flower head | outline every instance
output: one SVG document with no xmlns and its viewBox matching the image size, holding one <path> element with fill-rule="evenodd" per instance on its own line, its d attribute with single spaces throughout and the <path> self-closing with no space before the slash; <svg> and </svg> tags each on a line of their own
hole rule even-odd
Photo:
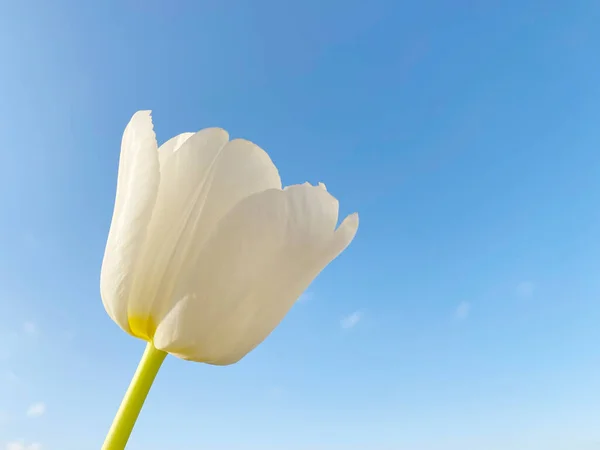
<svg viewBox="0 0 600 450">
<path fill-rule="evenodd" d="M 132 118 L 123 135 L 115 206 L 101 273 L 101 296 L 107 313 L 126 332 L 153 343 L 156 348 L 185 359 L 219 365 L 234 364 L 263 341 L 279 323 L 297 299 L 324 267 L 342 252 L 354 238 L 358 225 L 358 214 L 347 216 L 338 228 L 338 202 L 323 185 L 313 186 L 307 183 L 282 188 L 278 171 L 265 151 L 251 142 L 241 139 L 230 140 L 227 132 L 219 128 L 208 128 L 195 133 L 180 134 L 158 148 L 149 111 L 138 111 Z"/>
</svg>

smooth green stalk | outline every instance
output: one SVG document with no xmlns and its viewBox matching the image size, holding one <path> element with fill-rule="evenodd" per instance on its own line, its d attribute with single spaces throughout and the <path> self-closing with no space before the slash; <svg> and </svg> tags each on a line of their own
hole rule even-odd
<svg viewBox="0 0 600 450">
<path fill-rule="evenodd" d="M 102 450 L 124 450 L 139 414 L 149 391 L 156 376 L 167 354 L 167 353 L 156 349 L 150 341 L 147 345 L 141 360 L 117 413 L 103 445 Z"/>
</svg>

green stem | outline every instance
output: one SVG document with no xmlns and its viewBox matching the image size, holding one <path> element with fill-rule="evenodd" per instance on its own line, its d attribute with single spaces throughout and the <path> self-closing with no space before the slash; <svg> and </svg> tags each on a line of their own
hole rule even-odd
<svg viewBox="0 0 600 450">
<path fill-rule="evenodd" d="M 117 413 L 103 445 L 101 450 L 124 450 L 139 414 L 149 391 L 156 376 L 167 354 L 167 353 L 156 349 L 150 341 L 147 345 L 141 360 Z"/>
</svg>

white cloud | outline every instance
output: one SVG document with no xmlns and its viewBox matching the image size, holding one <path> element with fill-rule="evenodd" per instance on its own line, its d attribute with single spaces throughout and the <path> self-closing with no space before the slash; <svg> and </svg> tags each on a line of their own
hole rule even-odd
<svg viewBox="0 0 600 450">
<path fill-rule="evenodd" d="M 345 329 L 349 329 L 355 327 L 362 318 L 362 312 L 358 311 L 356 311 L 342 318 L 340 322 L 341 327 Z"/>
<path fill-rule="evenodd" d="M 46 409 L 46 405 L 42 402 L 38 402 L 30 406 L 27 411 L 27 416 L 32 418 L 41 416 L 45 413 Z"/>
<path fill-rule="evenodd" d="M 460 320 L 464 320 L 468 318 L 470 311 L 471 307 L 469 302 L 463 301 L 457 307 L 455 311 L 455 315 L 456 319 Z"/>
<path fill-rule="evenodd" d="M 24 332 L 28 334 L 32 334 L 36 333 L 37 329 L 36 325 L 34 322 L 28 321 L 23 324 L 23 328 Z"/>
<path fill-rule="evenodd" d="M 20 440 L 16 441 L 8 442 L 5 448 L 5 450 L 39 450 L 43 449 L 41 444 L 37 442 L 33 442 L 29 444 L 25 444 L 24 440 Z"/>
<path fill-rule="evenodd" d="M 524 281 L 520 283 L 519 283 L 516 288 L 516 295 L 522 298 L 530 298 L 533 294 L 535 290 L 536 286 L 535 285 L 532 281 Z"/>
</svg>

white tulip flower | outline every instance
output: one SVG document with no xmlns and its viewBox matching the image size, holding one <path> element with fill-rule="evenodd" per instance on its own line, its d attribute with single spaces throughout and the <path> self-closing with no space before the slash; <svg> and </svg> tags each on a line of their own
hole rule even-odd
<svg viewBox="0 0 600 450">
<path fill-rule="evenodd" d="M 167 353 L 188 360 L 225 366 L 237 362 L 258 345 L 269 335 L 316 276 L 350 244 L 358 229 L 358 214 L 350 214 L 338 228 L 338 202 L 323 185 L 313 186 L 307 183 L 282 188 L 278 171 L 266 152 L 251 142 L 241 139 L 230 140 L 227 132 L 219 128 L 208 128 L 195 133 L 181 133 L 158 148 L 149 110 L 134 114 L 123 134 L 115 206 L 101 271 L 101 296 L 107 313 L 123 330 L 150 343 L 103 449 L 123 449 L 155 375 Z"/>
</svg>

